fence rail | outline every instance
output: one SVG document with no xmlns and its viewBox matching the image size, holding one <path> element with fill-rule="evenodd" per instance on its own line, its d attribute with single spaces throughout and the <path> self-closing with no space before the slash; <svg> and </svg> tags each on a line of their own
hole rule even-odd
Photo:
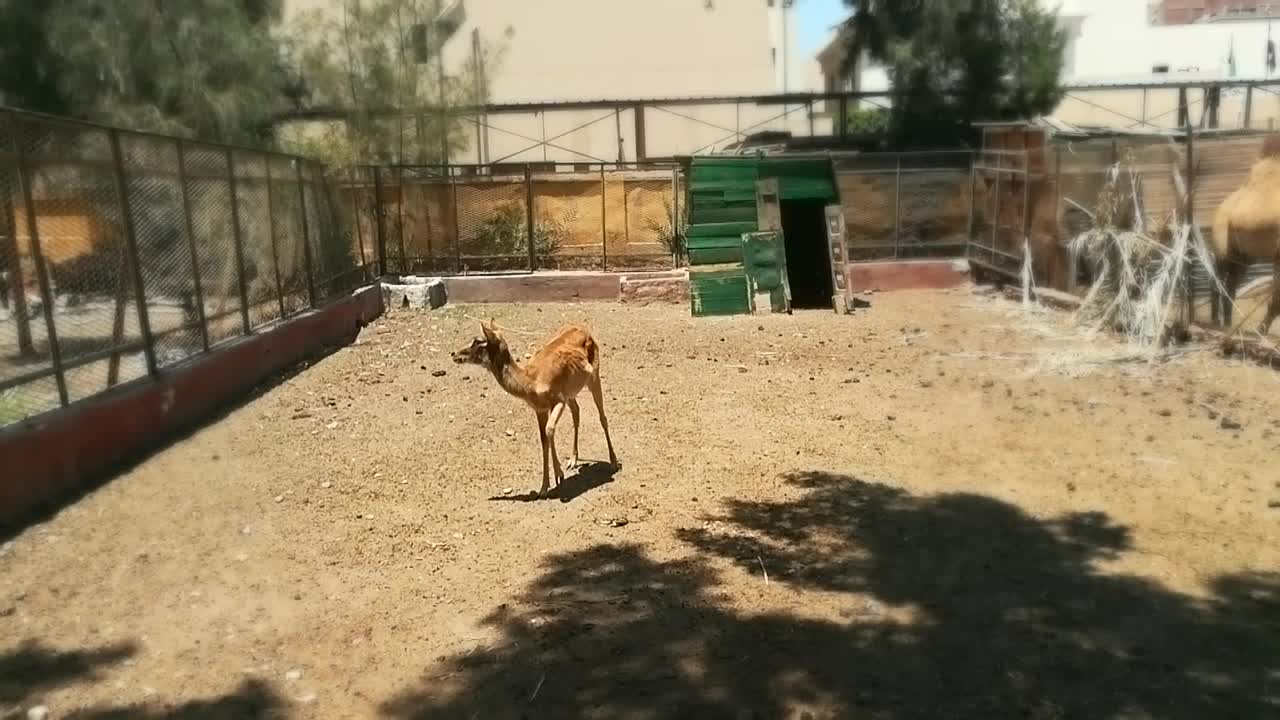
<svg viewBox="0 0 1280 720">
<path fill-rule="evenodd" d="M 681 251 L 681 183 L 678 165 L 651 163 L 520 163 L 499 165 L 375 166 L 359 168 L 341 184 L 342 201 L 357 216 L 356 231 L 362 238 L 374 238 L 388 273 L 450 273 L 528 271 L 539 269 L 584 270 L 666 269 L 678 262 Z"/>
<path fill-rule="evenodd" d="M 0 426 L 93 396 L 119 384 L 157 374 L 182 361 L 326 303 L 372 277 L 376 266 L 358 247 L 322 167 L 298 156 L 174 138 L 11 110 L 0 110 Z"/>
</svg>

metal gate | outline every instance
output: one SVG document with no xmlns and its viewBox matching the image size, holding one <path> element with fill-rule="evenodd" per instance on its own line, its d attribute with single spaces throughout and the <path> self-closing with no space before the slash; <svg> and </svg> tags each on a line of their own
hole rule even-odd
<svg viewBox="0 0 1280 720">
<path fill-rule="evenodd" d="M 966 258 L 975 269 L 1020 280 L 1026 250 L 1031 182 L 1027 151 L 983 150 L 974 155 L 971 195 L 972 201 L 971 229 L 966 250 Z"/>
</svg>

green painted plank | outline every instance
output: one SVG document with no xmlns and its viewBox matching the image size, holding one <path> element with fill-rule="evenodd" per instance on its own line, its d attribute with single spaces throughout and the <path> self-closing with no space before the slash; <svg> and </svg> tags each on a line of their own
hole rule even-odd
<svg viewBox="0 0 1280 720">
<path fill-rule="evenodd" d="M 690 213 L 690 222 L 694 224 L 741 222 L 755 222 L 757 218 L 757 208 L 753 205 L 748 207 L 732 207 L 724 208 L 692 209 Z"/>
<path fill-rule="evenodd" d="M 754 190 L 755 184 L 755 179 L 731 180 L 719 180 L 695 181 L 691 187 L 691 191 L 695 197 L 704 194 L 714 194 L 728 192 L 740 192 L 746 190 Z"/>
<path fill-rule="evenodd" d="M 688 248 L 689 261 L 691 265 L 700 265 L 738 262 L 742 261 L 742 250 L 739 243 L 739 247 L 699 248 Z"/>
<path fill-rule="evenodd" d="M 750 167 L 731 167 L 695 168 L 691 171 L 690 180 L 690 188 L 697 189 L 702 183 L 735 182 L 753 182 L 759 177 L 755 167 Z"/>
<path fill-rule="evenodd" d="M 685 235 L 690 238 L 699 237 L 706 237 L 729 236 L 736 237 L 745 233 L 756 232 L 758 228 L 757 223 L 753 221 L 748 222 L 704 223 L 691 225 Z"/>
<path fill-rule="evenodd" d="M 727 237 L 689 237 L 689 250 L 715 250 L 719 247 L 736 247 L 742 244 L 742 237 L 729 236 Z"/>
</svg>

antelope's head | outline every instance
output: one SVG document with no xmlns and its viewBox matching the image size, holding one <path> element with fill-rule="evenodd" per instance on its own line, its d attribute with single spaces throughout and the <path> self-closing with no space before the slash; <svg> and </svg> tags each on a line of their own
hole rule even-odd
<svg viewBox="0 0 1280 720">
<path fill-rule="evenodd" d="M 465 346 L 451 354 L 453 361 L 458 364 L 472 364 L 488 366 L 493 358 L 499 357 L 502 350 L 506 348 L 506 343 L 498 331 L 492 319 L 487 322 L 481 322 L 482 336 L 474 338 Z"/>
</svg>

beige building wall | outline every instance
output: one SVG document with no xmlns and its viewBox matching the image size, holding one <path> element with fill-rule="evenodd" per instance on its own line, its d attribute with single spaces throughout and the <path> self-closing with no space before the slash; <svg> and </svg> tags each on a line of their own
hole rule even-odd
<svg viewBox="0 0 1280 720">
<path fill-rule="evenodd" d="M 486 47 L 501 47 L 502 63 L 490 71 L 489 97 L 496 103 L 684 96 L 774 94 L 786 87 L 794 91 L 813 89 L 812 59 L 795 53 L 794 24 L 783 22 L 781 0 L 465 0 L 466 21 L 444 48 L 445 66 L 451 75 L 471 61 L 473 30 Z M 497 115 L 487 118 L 488 161 L 596 160 L 636 159 L 634 111 L 597 110 Z M 789 130 L 800 135 L 810 131 L 806 108 L 731 106 L 648 109 L 645 119 L 648 157 L 688 153 L 733 142 L 738 131 Z M 343 0 L 287 0 L 286 21 L 308 10 L 341 12 Z M 454 161 L 480 161 L 475 141 Z M 559 147 L 533 147 L 545 137 Z M 791 41 L 783 43 L 783 24 Z M 784 63 L 784 46 L 790 59 Z"/>
</svg>

